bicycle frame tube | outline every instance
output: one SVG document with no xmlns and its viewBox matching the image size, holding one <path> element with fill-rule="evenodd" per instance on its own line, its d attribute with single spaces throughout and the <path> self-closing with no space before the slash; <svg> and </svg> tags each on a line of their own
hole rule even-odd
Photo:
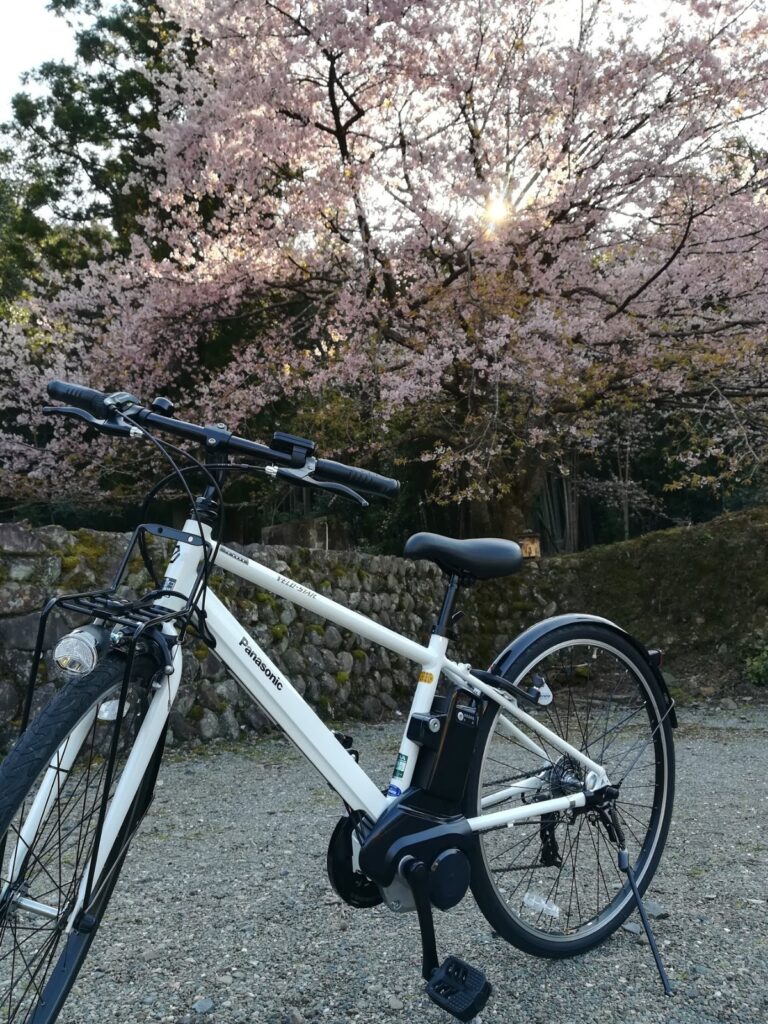
<svg viewBox="0 0 768 1024">
<path fill-rule="evenodd" d="M 209 588 L 205 597 L 206 626 L 215 640 L 217 652 L 250 695 L 257 701 L 350 806 L 364 811 L 375 821 L 388 801 L 344 749 L 252 637 Z M 596 786 L 608 782 L 603 768 L 518 707 L 517 703 L 470 675 L 469 667 L 446 659 L 447 639 L 433 635 L 427 648 L 392 630 L 222 545 L 216 553 L 214 565 L 296 604 L 414 662 L 422 667 L 409 714 L 429 712 L 440 673 L 499 704 L 509 715 L 596 775 Z M 510 825 L 519 820 L 570 807 L 583 806 L 585 797 L 578 794 L 476 817 L 469 821 L 471 829 L 478 831 Z M 169 568 L 177 577 L 165 583 L 181 594 L 189 593 L 196 577 L 201 553 L 200 546 L 181 544 Z M 410 785 L 419 748 L 404 734 L 392 783 L 399 793 Z M 506 718 L 504 727 L 521 738 L 548 764 L 548 755 Z M 531 791 L 544 783 L 537 776 L 517 782 Z M 191 536 L 200 535 L 197 523 L 189 520 L 183 530 Z M 211 545 L 210 529 L 203 524 L 203 540 Z"/>
<path fill-rule="evenodd" d="M 295 744 L 340 796 L 351 808 L 363 811 L 375 822 L 385 806 L 385 797 L 272 661 L 213 593 L 209 591 L 205 598 L 206 626 L 216 642 L 216 651 L 239 682 Z"/>
<path fill-rule="evenodd" d="M 410 785 L 419 749 L 404 733 L 388 797 L 384 796 L 288 680 L 210 588 L 199 602 L 218 655 L 244 688 L 304 754 L 349 807 L 364 812 L 375 822 L 392 798 Z M 599 785 L 608 781 L 603 768 L 519 708 L 516 702 L 476 679 L 467 665 L 457 664 L 446 657 L 447 639 L 433 635 L 428 646 L 423 646 L 370 619 L 222 545 L 215 554 L 214 565 L 305 608 L 421 666 L 410 713 L 429 713 L 440 674 L 497 703 L 507 714 L 597 775 Z M 106 815 L 94 877 L 98 880 L 154 750 L 178 688 L 181 672 L 181 649 L 176 648 L 173 674 L 165 679 L 153 699 Z M 184 606 L 182 595 L 190 595 L 197 584 L 202 549 L 191 541 L 201 533 L 197 522 L 189 521 L 183 527 L 191 542 L 178 544 L 167 570 L 163 586 L 181 596 L 168 598 L 163 602 L 171 609 Z M 574 794 L 486 814 L 467 820 L 471 830 L 479 832 L 513 825 L 519 821 L 586 804 L 584 794 Z M 45 815 L 56 773 L 52 771 L 32 810 L 32 829 Z M 502 727 L 549 763 L 546 753 L 506 717 Z M 540 776 L 517 781 L 513 791 L 535 791 L 544 785 Z M 483 800 L 483 807 L 495 806 L 515 794 L 506 789 Z M 68 918 L 67 930 L 71 929 L 83 904 L 85 877 L 77 901 Z M 212 551 L 210 528 L 202 526 L 203 540 Z M 27 832 L 18 840 L 23 849 L 27 842 Z"/>
<path fill-rule="evenodd" d="M 317 614 L 419 665 L 420 669 L 410 713 L 428 713 L 431 708 L 438 678 L 445 662 L 446 638 L 433 635 L 428 646 L 423 646 L 368 618 L 240 554 L 222 546 L 216 554 L 215 564 L 223 569 Z M 305 744 L 308 738 L 312 744 L 317 741 L 317 726 L 327 735 L 332 735 L 310 708 L 312 725 L 316 728 L 311 739 L 303 733 L 294 712 L 293 722 L 277 713 L 275 692 L 266 687 L 268 702 L 263 701 L 264 685 L 258 695 L 248 681 L 253 679 L 253 664 L 259 665 L 252 655 L 244 655 L 251 660 L 245 662 L 242 650 L 243 630 L 233 617 L 229 615 L 225 637 L 239 630 L 237 654 L 241 665 L 247 668 L 247 674 L 236 673 L 241 683 L 284 729 L 290 738 L 306 753 Z M 410 786 L 419 748 L 404 733 L 390 785 L 397 789 L 394 795 Z M 269 659 L 249 636 L 247 646 L 265 664 Z M 377 789 L 375 819 L 384 807 Z M 343 798 L 353 807 L 367 809 L 358 801 Z M 307 709 L 306 703 L 297 693 L 298 708 Z M 349 775 L 348 754 L 346 761 L 342 759 L 345 775 Z M 187 523 L 184 530 L 192 532 L 196 524 Z M 336 782 L 329 778 L 331 785 L 343 795 Z M 323 775 L 324 769 L 313 760 Z M 277 671 L 269 661 L 271 671 Z M 359 769 L 361 775 L 367 779 L 366 774 Z"/>
</svg>

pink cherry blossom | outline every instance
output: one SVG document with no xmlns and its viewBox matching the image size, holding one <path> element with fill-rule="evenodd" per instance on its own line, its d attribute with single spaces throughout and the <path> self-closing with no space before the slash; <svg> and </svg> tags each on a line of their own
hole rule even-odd
<svg viewBox="0 0 768 1024">
<path fill-rule="evenodd" d="M 613 443 L 622 420 L 674 422 L 689 468 L 708 456 L 730 470 L 754 466 L 765 446 L 768 209 L 764 141 L 768 93 L 765 2 L 671 3 L 654 15 L 640 2 L 525 0 L 166 0 L 167 14 L 201 44 L 193 67 L 181 52 L 159 82 L 164 107 L 154 160 L 161 179 L 130 255 L 96 263 L 30 314 L 34 331 L 15 328 L 6 336 L 4 401 L 16 393 L 32 424 L 46 374 L 65 373 L 97 386 L 131 389 L 146 398 L 171 391 L 186 418 L 223 419 L 245 432 L 254 413 L 285 397 L 298 403 L 346 393 L 363 406 L 372 425 L 395 420 L 438 471 L 440 494 L 467 498 L 500 496 L 531 480 L 532 467 Z M 53 438 L 37 464 L 8 432 L 7 473 L 54 480 L 62 458 L 85 459 L 70 433 Z M 213 371 L 206 353 L 233 324 L 241 340 L 226 365 Z M 373 428 L 358 444 L 388 444 L 391 434 Z M 47 338 L 44 357 L 32 357 L 33 338 Z"/>
</svg>

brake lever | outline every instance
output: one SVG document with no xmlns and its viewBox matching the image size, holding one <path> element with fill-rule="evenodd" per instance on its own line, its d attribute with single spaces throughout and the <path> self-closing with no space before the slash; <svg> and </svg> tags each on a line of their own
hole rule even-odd
<svg viewBox="0 0 768 1024">
<path fill-rule="evenodd" d="M 285 479 L 303 486 L 310 486 L 341 495 L 354 501 L 364 508 L 369 507 L 369 502 L 358 493 L 345 485 L 331 482 L 322 482 L 315 480 L 307 473 L 300 470 L 296 471 L 283 468 L 269 466 L 264 469 L 268 475 L 281 479 Z"/>
<path fill-rule="evenodd" d="M 362 495 L 345 485 L 331 482 L 324 483 L 310 479 L 311 485 L 319 489 L 335 493 L 354 501 L 360 505 L 360 507 L 365 508 L 369 507 L 369 503 Z"/>
<path fill-rule="evenodd" d="M 45 414 L 58 414 L 78 418 L 101 432 L 119 436 L 130 436 L 132 428 L 127 423 L 107 420 L 99 420 L 90 413 L 77 407 L 57 406 L 46 406 L 41 410 Z"/>
</svg>

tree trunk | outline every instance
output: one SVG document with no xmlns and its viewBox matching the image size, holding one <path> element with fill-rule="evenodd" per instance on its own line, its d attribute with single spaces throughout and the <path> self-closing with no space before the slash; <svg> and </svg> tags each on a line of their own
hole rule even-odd
<svg viewBox="0 0 768 1024">
<path fill-rule="evenodd" d="M 489 499 L 470 501 L 467 518 L 468 531 L 464 536 L 477 537 L 486 537 L 490 536 L 508 539 L 517 540 L 526 529 L 528 511 L 527 504 L 521 495 L 512 493 Z"/>
<path fill-rule="evenodd" d="M 570 553 L 577 551 L 579 546 L 579 509 L 580 499 L 577 455 L 571 455 L 568 475 L 562 477 L 562 481 L 565 517 L 565 552 Z"/>
</svg>

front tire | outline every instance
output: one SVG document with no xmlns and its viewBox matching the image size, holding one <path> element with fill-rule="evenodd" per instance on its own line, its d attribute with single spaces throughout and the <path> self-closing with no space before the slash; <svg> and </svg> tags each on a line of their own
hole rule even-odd
<svg viewBox="0 0 768 1024">
<path fill-rule="evenodd" d="M 122 835 L 88 912 L 88 927 L 68 934 L 64 931 L 90 860 L 103 795 L 111 741 L 116 725 L 116 700 L 123 683 L 126 660 L 114 654 L 107 657 L 87 678 L 68 681 L 35 719 L 0 766 L 0 1003 L 5 1013 L 3 1024 L 55 1019 L 73 983 L 101 919 L 124 858 L 128 835 Z M 120 728 L 117 756 L 110 791 L 112 796 L 146 710 L 151 680 L 158 668 L 149 657 L 136 658 Z M 149 797 L 143 784 L 132 808 Z M 48 789 L 50 796 L 35 803 L 35 795 Z M 43 1000 L 47 981 L 56 975 Z"/>
<path fill-rule="evenodd" d="M 674 790 L 674 755 L 668 703 L 649 664 L 627 638 L 602 624 L 574 623 L 537 640 L 506 670 L 505 677 L 525 688 L 547 682 L 555 697 L 549 707 L 520 707 L 607 770 L 611 785 L 620 788 L 615 807 L 641 894 L 646 889 L 658 865 L 668 833 Z M 616 864 L 619 841 L 610 816 L 580 809 L 530 818 L 511 827 L 481 832 L 472 870 L 472 891 L 485 917 L 503 938 L 529 954 L 554 958 L 578 955 L 598 945 L 624 921 L 634 907 L 629 883 Z M 584 768 L 491 703 L 483 717 L 477 755 L 468 780 L 465 815 L 471 817 L 575 792 L 584 780 Z M 515 781 L 538 776 L 543 780 L 538 794 L 515 792 Z M 532 753 L 529 741 L 533 740 L 542 753 Z"/>
</svg>

